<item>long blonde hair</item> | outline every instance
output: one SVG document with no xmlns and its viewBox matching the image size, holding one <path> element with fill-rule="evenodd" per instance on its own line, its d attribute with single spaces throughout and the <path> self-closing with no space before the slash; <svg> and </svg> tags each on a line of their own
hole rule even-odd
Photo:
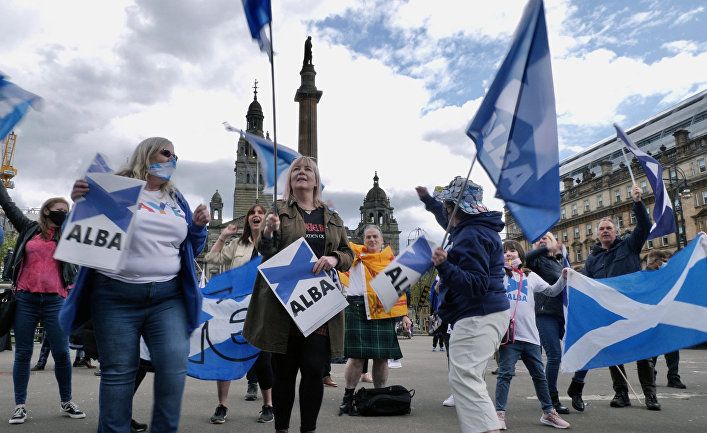
<svg viewBox="0 0 707 433">
<path fill-rule="evenodd" d="M 167 139 L 160 137 L 150 137 L 140 142 L 133 152 L 127 164 L 123 167 L 116 174 L 122 176 L 143 180 L 147 180 L 150 157 L 158 152 L 168 145 L 173 143 Z M 176 189 L 170 180 L 160 185 L 160 191 L 165 192 L 171 195 Z"/>
<path fill-rule="evenodd" d="M 301 156 L 293 161 L 288 171 L 283 195 L 284 202 L 288 202 L 292 199 L 294 199 L 293 189 L 291 183 L 291 175 L 293 168 L 299 165 L 312 168 L 315 175 L 315 180 L 316 184 L 313 191 L 313 201 L 315 207 L 325 206 L 325 204 L 321 198 L 321 183 L 319 170 L 315 160 L 307 156 Z"/>
</svg>

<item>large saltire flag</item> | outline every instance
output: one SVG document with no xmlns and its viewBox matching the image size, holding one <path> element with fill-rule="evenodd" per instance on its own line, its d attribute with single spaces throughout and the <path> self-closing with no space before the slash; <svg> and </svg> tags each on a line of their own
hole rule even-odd
<svg viewBox="0 0 707 433">
<path fill-rule="evenodd" d="M 272 194 L 276 181 L 278 190 L 281 194 L 285 189 L 285 184 L 289 168 L 294 161 L 301 156 L 298 152 L 278 143 L 277 148 L 277 181 L 275 178 L 275 172 L 274 143 L 267 139 L 233 127 L 226 122 L 223 123 L 227 131 L 236 132 L 243 136 L 256 153 L 259 164 L 260 164 L 262 177 L 264 182 L 264 192 Z"/>
<path fill-rule="evenodd" d="M 663 167 L 659 162 L 643 151 L 637 146 L 628 137 L 619 125 L 613 124 L 617 132 L 617 136 L 636 157 L 641 165 L 655 196 L 655 205 L 653 211 L 653 217 L 654 223 L 650 231 L 647 239 L 652 239 L 672 233 L 676 231 L 676 227 L 674 214 L 671 202 L 663 181 Z"/>
<path fill-rule="evenodd" d="M 272 19 L 271 0 L 242 0 L 246 19 L 249 29 L 252 38 L 258 42 L 260 49 L 268 55 L 270 62 L 272 62 L 272 49 L 271 42 L 266 30 L 266 25 L 271 25 Z"/>
<path fill-rule="evenodd" d="M 260 350 L 250 345 L 241 334 L 257 274 L 257 268 L 262 258 L 258 256 L 247 263 L 211 278 L 202 291 L 204 297 L 200 321 L 204 322 L 191 334 L 187 374 L 192 377 L 205 380 L 236 380 L 242 378 L 257 360 Z"/>
<path fill-rule="evenodd" d="M 5 76 L 0 72 L 0 140 L 3 140 L 23 117 L 30 107 L 37 109 L 41 102 L 41 98 L 33 93 L 27 91 L 7 80 Z"/>
<path fill-rule="evenodd" d="M 535 241 L 543 235 L 560 219 L 560 191 L 558 139 L 553 81 L 543 2 L 539 0 L 530 0 L 515 33 L 511 47 L 496 76 L 467 130 L 467 135 L 475 142 L 478 159 L 496 187 L 496 196 L 504 201 L 528 240 Z"/>
<path fill-rule="evenodd" d="M 654 271 L 643 271 L 612 278 L 594 280 L 570 270 L 568 279 L 569 299 L 566 333 L 561 368 L 566 372 L 610 366 L 648 358 L 698 344 L 707 341 L 707 292 L 704 285 L 707 280 L 707 235 L 701 234 L 685 248 L 672 257 L 665 267 Z"/>
</svg>

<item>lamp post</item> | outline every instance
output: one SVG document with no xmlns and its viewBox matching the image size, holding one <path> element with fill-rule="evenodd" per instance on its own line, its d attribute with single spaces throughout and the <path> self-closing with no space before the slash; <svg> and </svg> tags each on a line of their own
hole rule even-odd
<svg viewBox="0 0 707 433">
<path fill-rule="evenodd" d="M 687 178 L 683 170 L 678 167 L 676 163 L 669 167 L 668 174 L 668 189 L 670 194 L 672 194 L 671 201 L 673 206 L 675 222 L 677 229 L 677 251 L 681 250 L 687 243 L 686 228 L 682 202 L 682 198 L 689 198 L 691 194 L 688 184 Z"/>
</svg>

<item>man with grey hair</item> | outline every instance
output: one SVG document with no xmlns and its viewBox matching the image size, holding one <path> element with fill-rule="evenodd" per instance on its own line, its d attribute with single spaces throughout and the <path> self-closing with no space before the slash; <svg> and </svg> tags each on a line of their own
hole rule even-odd
<svg viewBox="0 0 707 433">
<path fill-rule="evenodd" d="M 637 222 L 635 228 L 629 236 L 619 238 L 616 226 L 611 218 L 606 217 L 601 219 L 598 228 L 599 242 L 593 246 L 585 264 L 583 272 L 586 276 L 595 279 L 613 277 L 641 271 L 641 260 L 640 253 L 650 231 L 651 223 L 647 210 L 641 201 L 642 190 L 634 184 L 632 191 L 633 206 L 632 210 Z M 646 399 L 645 404 L 649 410 L 660 410 L 661 407 L 657 400 L 653 367 L 650 359 L 637 361 L 637 367 L 640 383 Z M 629 398 L 625 370 L 623 365 L 609 367 L 615 395 L 610 403 L 611 407 L 620 408 L 632 405 Z M 581 397 L 584 381 L 587 371 L 577 371 L 567 392 L 572 399 L 573 406 L 578 410 L 584 410 L 584 404 Z"/>
<path fill-rule="evenodd" d="M 339 414 L 350 413 L 355 389 L 361 377 L 364 362 L 368 359 L 373 359 L 372 373 L 374 388 L 384 387 L 388 377 L 388 359 L 398 359 L 402 357 L 395 330 L 395 321 L 402 317 L 403 325 L 406 330 L 410 330 L 411 322 L 407 315 L 407 297 L 403 295 L 389 312 L 385 311 L 370 283 L 371 279 L 384 269 L 395 258 L 390 247 L 383 248 L 383 233 L 377 225 L 367 225 L 363 231 L 363 245 L 348 243 L 354 254 L 354 260 L 350 271 L 341 276 L 341 281 L 347 288 L 347 298 L 349 305 L 345 311 L 345 329 L 344 354 L 348 359 L 345 370 L 346 387 Z"/>
</svg>

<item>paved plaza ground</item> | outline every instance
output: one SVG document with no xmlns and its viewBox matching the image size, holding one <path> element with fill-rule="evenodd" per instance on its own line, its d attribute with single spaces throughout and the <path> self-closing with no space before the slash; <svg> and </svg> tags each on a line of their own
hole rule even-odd
<svg viewBox="0 0 707 433">
<path fill-rule="evenodd" d="M 658 362 L 658 398 L 664 410 L 652 413 L 634 399 L 632 407 L 620 409 L 609 408 L 609 401 L 613 395 L 608 368 L 590 372 L 585 390 L 585 400 L 588 406 L 584 413 L 573 412 L 564 418 L 571 423 L 573 431 L 589 432 L 684 433 L 707 433 L 707 350 L 681 350 L 680 372 L 687 389 L 681 390 L 666 387 L 665 364 L 662 358 Z M 326 388 L 318 428 L 319 433 L 347 432 L 366 433 L 386 433 L 459 432 L 455 409 L 443 407 L 441 403 L 449 394 L 446 376 L 446 358 L 444 353 L 431 352 L 431 337 L 416 336 L 411 340 L 400 340 L 404 356 L 402 368 L 391 370 L 389 384 L 400 384 L 416 390 L 412 412 L 409 416 L 378 418 L 336 416 L 343 391 L 343 365 L 332 365 L 332 375 L 339 388 Z M 28 401 L 29 416 L 25 425 L 9 425 L 6 420 L 14 407 L 11 371 L 13 352 L 0 352 L 0 413 L 5 419 L 0 420 L 0 432 L 56 433 L 61 432 L 96 432 L 99 378 L 86 368 L 75 368 L 73 379 L 75 400 L 88 415 L 85 420 L 73 420 L 59 416 L 58 393 L 51 359 L 44 371 L 31 374 Z M 222 425 L 211 425 L 208 421 L 217 404 L 215 383 L 188 378 L 185 391 L 180 432 L 199 433 L 257 433 L 274 431 L 273 424 L 260 424 L 256 422 L 262 400 L 247 402 L 243 400 L 246 388 L 244 379 L 232 385 L 228 404 L 229 410 L 227 422 Z M 522 432 L 548 432 L 552 429 L 539 423 L 541 411 L 534 394 L 532 383 L 524 367 L 520 363 L 511 388 L 507 415 L 509 431 Z M 134 401 L 134 417 L 144 422 L 149 421 L 152 398 L 152 374 L 148 375 Z M 634 387 L 639 387 L 635 365 L 627 367 L 629 377 Z M 295 406 L 290 432 L 299 432 L 299 414 Z M 571 376 L 563 374 L 560 379 L 560 390 L 566 390 Z M 496 378 L 489 371 L 486 378 L 493 396 Z M 35 360 L 39 346 L 35 345 Z"/>
</svg>

